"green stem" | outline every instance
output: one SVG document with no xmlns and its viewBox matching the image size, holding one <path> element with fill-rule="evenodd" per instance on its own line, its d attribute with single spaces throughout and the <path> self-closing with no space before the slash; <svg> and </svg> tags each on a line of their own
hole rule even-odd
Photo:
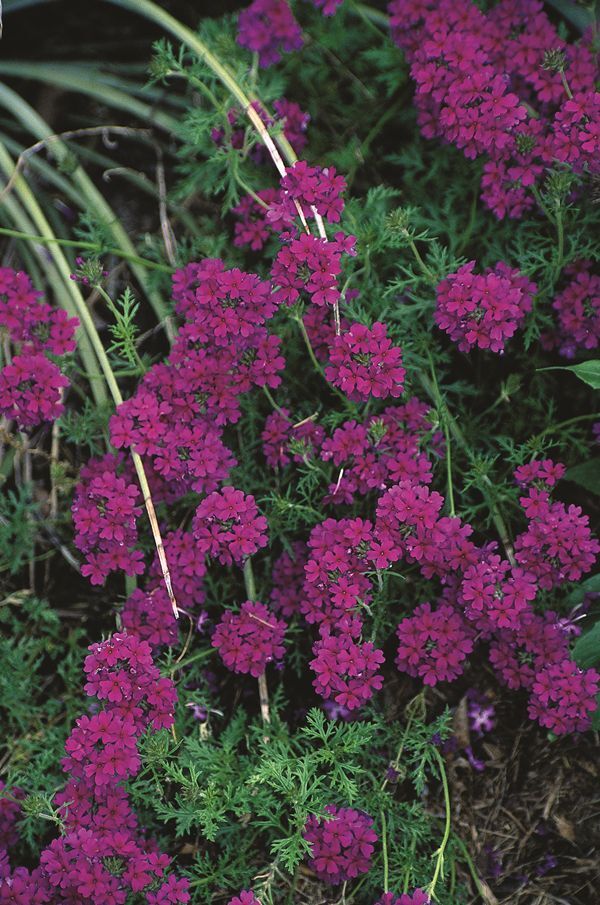
<svg viewBox="0 0 600 905">
<path fill-rule="evenodd" d="M 564 227 L 562 215 L 562 211 L 560 205 L 556 205 L 556 215 L 555 219 L 557 231 L 557 258 L 555 268 L 555 280 L 557 280 L 560 275 L 564 257 Z"/>
<path fill-rule="evenodd" d="M 324 371 L 314 352 L 312 345 L 302 318 L 297 318 L 296 321 L 297 322 L 310 358 L 315 370 L 325 379 Z"/>
<path fill-rule="evenodd" d="M 114 317 L 118 320 L 119 313 L 112 299 L 100 284 L 95 284 L 94 287 L 96 290 L 104 300 Z M 144 375 L 146 371 L 145 366 L 140 357 L 135 347 L 132 342 L 132 349 L 136 365 L 138 367 L 140 375 Z"/>
<path fill-rule="evenodd" d="M 567 80 L 566 75 L 563 69 L 560 70 L 561 80 L 564 88 L 569 100 L 573 100 L 573 95 Z"/>
<path fill-rule="evenodd" d="M 456 834 L 453 838 L 460 849 L 463 855 L 464 860 L 468 867 L 472 878 L 476 887 L 478 894 L 483 897 L 483 893 L 484 891 L 473 861 L 467 849 L 465 843 Z"/>
<path fill-rule="evenodd" d="M 271 722 L 268 688 L 266 676 L 266 672 L 264 671 L 258 678 L 259 699 L 262 721 L 265 726 Z M 257 600 L 257 592 L 251 559 L 249 556 L 244 563 L 243 571 L 245 587 L 248 600 L 253 601 Z M 264 736 L 264 742 L 268 741 L 268 737 Z"/>
<path fill-rule="evenodd" d="M 428 352 L 432 382 L 432 386 L 439 416 L 442 426 L 445 439 L 448 498 L 449 508 L 451 517 L 455 517 L 455 506 L 452 469 L 452 455 L 450 433 L 448 426 L 448 413 L 446 404 L 440 392 L 433 360 L 432 356 Z"/>
<path fill-rule="evenodd" d="M 385 813 L 383 808 L 380 813 L 381 817 L 381 824 L 383 864 L 384 874 L 384 893 L 388 893 L 389 889 L 389 868 L 387 844 L 387 826 Z"/>
<path fill-rule="evenodd" d="M 251 559 L 250 557 L 246 559 L 243 567 L 243 571 L 245 587 L 248 600 L 253 601 L 257 599 L 256 585 L 252 565 Z"/>
<path fill-rule="evenodd" d="M 389 18 L 387 14 L 366 4 L 357 2 L 353 2 L 350 7 L 364 19 L 368 21 L 382 26 L 387 29 L 389 26 Z"/>
<path fill-rule="evenodd" d="M 266 397 L 274 409 L 281 414 L 285 413 L 284 412 L 282 407 L 278 405 L 267 386 L 265 384 L 263 387 L 263 391 Z"/>
<path fill-rule="evenodd" d="M 409 248 L 410 248 L 417 263 L 423 274 L 427 277 L 430 282 L 435 283 L 436 281 L 436 277 L 430 269 L 425 263 L 414 241 L 408 232 L 409 231 L 404 231 L 405 237 L 408 241 Z"/>
<path fill-rule="evenodd" d="M 172 274 L 174 269 L 168 265 L 153 261 L 124 251 L 118 248 L 105 248 L 96 243 L 82 240 L 75 240 L 65 239 L 54 236 L 50 237 L 33 234 L 3 227 L 0 227 L 0 235 L 12 237 L 30 242 L 34 242 L 44 245 L 56 245 L 91 251 L 98 255 L 104 254 L 119 257 L 126 261 L 137 263 L 149 269 L 153 269 Z"/>
<path fill-rule="evenodd" d="M 443 788 L 445 807 L 445 819 L 444 832 L 441 844 L 436 853 L 436 863 L 433 878 L 427 889 L 428 893 L 432 898 L 434 893 L 438 880 L 443 874 L 445 851 L 449 840 L 451 828 L 451 806 L 449 788 L 444 762 L 438 750 L 434 747 L 432 750 L 435 758 L 437 760 Z"/>
<path fill-rule="evenodd" d="M 532 444 L 541 439 L 547 434 L 556 432 L 558 430 L 583 421 L 600 419 L 600 412 L 578 416 L 550 426 L 546 428 L 541 432 L 533 437 L 531 441 Z"/>
<path fill-rule="evenodd" d="M 499 508 L 493 499 L 492 496 L 484 491 L 484 495 L 491 513 L 493 521 L 505 551 L 508 560 L 513 568 L 516 564 L 513 547 L 509 537 L 508 531 L 502 515 Z M 487 475 L 484 475 L 482 481 L 493 490 L 493 484 Z"/>
</svg>

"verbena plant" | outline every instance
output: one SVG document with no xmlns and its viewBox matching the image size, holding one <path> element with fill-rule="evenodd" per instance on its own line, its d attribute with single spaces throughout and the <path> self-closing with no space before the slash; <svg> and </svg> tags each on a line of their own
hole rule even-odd
<svg viewBox="0 0 600 905">
<path fill-rule="evenodd" d="M 110 0 L 162 27 L 145 86 L 134 71 L 0 62 L 0 73 L 35 78 L 103 100 L 126 124 L 88 122 L 57 135 L 15 89 L 0 85 L 0 101 L 14 119 L 0 134 L 2 234 L 11 240 L 0 276 L 2 475 L 0 570 L 7 580 L 0 615 L 5 629 L 0 703 L 7 729 L 2 749 L 0 902 L 207 903 L 242 905 L 327 901 L 389 905 L 494 901 L 453 821 L 446 757 L 458 743 L 477 770 L 476 744 L 494 727 L 493 706 L 478 684 L 482 670 L 513 691 L 550 740 L 598 727 L 597 543 L 589 525 L 599 489 L 597 464 L 600 310 L 595 192 L 599 161 L 596 23 L 590 10 L 561 3 L 552 13 L 537 2 L 391 2 L 387 13 L 349 0 L 255 0 L 236 17 L 207 21 L 195 32 L 150 0 Z M 113 140 L 137 142 L 141 169 L 126 170 L 133 209 L 145 217 L 141 192 L 157 206 L 156 229 L 129 234 L 86 170 L 115 168 Z M 461 737 L 453 736 L 451 704 L 462 698 L 468 717 Z"/>
</svg>

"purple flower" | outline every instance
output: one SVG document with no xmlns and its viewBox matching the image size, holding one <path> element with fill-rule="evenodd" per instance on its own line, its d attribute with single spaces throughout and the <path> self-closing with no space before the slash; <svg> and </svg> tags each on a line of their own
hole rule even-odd
<svg viewBox="0 0 600 905">
<path fill-rule="evenodd" d="M 260 67 L 269 67 L 280 60 L 282 51 L 289 52 L 301 49 L 303 43 L 302 32 L 286 0 L 253 0 L 249 7 L 241 11 L 238 18 L 238 43 L 250 51 L 258 53 Z"/>
<path fill-rule="evenodd" d="M 360 707 L 372 697 L 373 693 L 382 687 L 383 678 L 379 673 L 379 668 L 384 661 L 384 654 L 370 642 L 356 643 L 349 633 L 334 635 L 327 635 L 313 645 L 314 659 L 309 663 L 316 676 L 313 682 L 316 691 L 325 699 L 333 698 L 337 703 L 351 711 Z"/>
<path fill-rule="evenodd" d="M 430 897 L 426 893 L 419 889 L 415 889 L 412 893 L 405 893 L 397 897 L 393 894 L 388 892 L 381 895 L 381 897 L 373 905 L 429 905 L 430 901 Z"/>
<path fill-rule="evenodd" d="M 239 895 L 232 898 L 226 905 L 261 905 L 260 901 L 255 896 L 252 890 L 242 890 Z"/>
<path fill-rule="evenodd" d="M 304 830 L 304 839 L 311 844 L 311 855 L 309 865 L 321 881 L 334 885 L 356 877 L 369 871 L 374 845 L 379 839 L 373 828 L 373 819 L 367 815 L 350 808 L 338 808 L 332 805 L 327 805 L 324 810 L 328 816 L 323 820 L 313 815 L 309 817 Z"/>
<path fill-rule="evenodd" d="M 493 268 L 480 275 L 474 274 L 475 261 L 471 261 L 462 266 L 439 284 L 437 288 L 437 305 L 434 317 L 438 326 L 448 334 L 461 351 L 468 352 L 475 346 L 502 354 L 506 342 L 514 333 L 532 307 L 533 298 L 538 288 L 519 272 L 500 262 Z"/>
<path fill-rule="evenodd" d="M 372 328 L 356 323 L 346 332 L 338 336 L 333 340 L 330 351 L 330 364 L 325 370 L 326 377 L 333 385 L 339 387 L 351 400 L 366 401 L 372 396 L 376 398 L 399 397 L 403 390 L 405 371 L 402 365 L 402 354 L 399 348 L 393 346 L 391 341 L 387 336 L 387 328 L 383 323 L 375 322 Z"/>
<path fill-rule="evenodd" d="M 16 356 L 0 370 L 0 413 L 10 420 L 15 419 L 22 429 L 36 426 L 46 421 L 56 420 L 63 413 L 62 392 L 70 383 L 55 363 L 47 359 L 42 353 L 24 352 Z"/>
<path fill-rule="evenodd" d="M 200 503 L 196 510 L 193 523 L 193 531 L 200 553 L 217 559 L 226 566 L 234 562 L 241 563 L 267 544 L 267 520 L 259 514 L 254 498 L 228 485 L 220 491 L 213 492 Z"/>
<path fill-rule="evenodd" d="M 258 678 L 265 670 L 268 663 L 281 658 L 284 653 L 284 638 L 286 627 L 285 621 L 275 617 L 263 603 L 247 601 L 241 607 L 239 613 L 226 612 L 217 626 L 212 639 L 212 645 L 217 648 L 226 666 L 234 672 L 248 674 Z"/>
<path fill-rule="evenodd" d="M 585 731 L 591 724 L 591 716 L 598 707 L 597 696 L 600 689 L 600 674 L 594 669 L 582 670 L 571 660 L 566 659 L 561 662 L 547 665 L 540 669 L 532 685 L 529 709 L 530 718 L 538 720 L 541 725 L 549 729 L 557 735 L 573 732 Z"/>
<path fill-rule="evenodd" d="M 433 686 L 439 682 L 453 680 L 462 673 L 467 655 L 473 650 L 473 628 L 451 606 L 443 605 L 432 611 L 430 603 L 424 603 L 416 608 L 413 615 L 402 620 L 397 629 L 399 644 L 396 662 L 398 669 L 411 675 L 421 677 L 425 684 Z"/>
</svg>

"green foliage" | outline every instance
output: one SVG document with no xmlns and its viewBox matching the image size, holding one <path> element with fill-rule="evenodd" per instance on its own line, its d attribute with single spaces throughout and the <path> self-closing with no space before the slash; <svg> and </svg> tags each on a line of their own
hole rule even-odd
<svg viewBox="0 0 600 905">
<path fill-rule="evenodd" d="M 35 520 L 38 508 L 36 503 L 32 499 L 32 487 L 28 485 L 22 485 L 16 490 L 3 490 L 0 496 L 0 574 L 7 571 L 13 575 L 19 572 L 23 565 L 34 556 L 34 547 L 37 530 Z"/>
<path fill-rule="evenodd" d="M 414 714 L 406 724 L 388 724 L 375 714 L 363 721 L 347 723 L 328 719 L 320 709 L 310 709 L 304 722 L 295 728 L 283 720 L 276 695 L 271 706 L 271 724 L 264 728 L 239 708 L 225 723 L 220 715 L 195 730 L 188 718 L 177 722 L 182 741 L 174 742 L 166 732 L 146 737 L 142 747 L 144 769 L 131 784 L 132 794 L 142 812 L 149 808 L 184 841 L 200 835 L 206 842 L 188 872 L 201 902 L 211 902 L 212 891 L 219 887 L 232 888 L 253 876 L 294 876 L 297 865 L 310 851 L 301 834 L 309 814 L 324 815 L 327 803 L 356 807 L 375 815 L 385 810 L 388 832 L 394 841 L 389 880 L 400 889 L 407 869 L 423 882 L 429 869 L 429 859 L 440 838 L 440 829 L 433 825 L 421 803 L 399 800 L 385 780 L 386 769 L 391 760 L 418 797 L 438 770 L 432 746 L 449 733 L 448 714 L 428 724 Z M 377 852 L 372 882 L 381 884 L 382 854 Z"/>
<path fill-rule="evenodd" d="M 25 592 L 11 594 L 0 601 L 0 724 L 3 728 L 0 749 L 3 776 L 8 787 L 18 786 L 28 793 L 23 805 L 24 815 L 21 833 L 27 845 L 37 845 L 51 828 L 47 815 L 55 815 L 51 800 L 53 794 L 65 783 L 60 764 L 64 751 L 64 743 L 75 717 L 80 713 L 82 704 L 81 677 L 84 636 L 80 629 L 65 627 L 55 609 Z"/>
</svg>

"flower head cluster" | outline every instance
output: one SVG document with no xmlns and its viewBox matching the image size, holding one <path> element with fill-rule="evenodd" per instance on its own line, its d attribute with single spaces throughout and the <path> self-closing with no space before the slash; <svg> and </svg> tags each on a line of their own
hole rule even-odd
<svg viewBox="0 0 600 905">
<path fill-rule="evenodd" d="M 70 384 L 56 364 L 41 354 L 35 353 L 15 355 L 11 362 L 3 367 L 0 373 L 0 413 L 11 420 L 16 420 L 22 429 L 34 427 L 46 421 L 56 420 L 63 412 L 62 391 Z"/>
<path fill-rule="evenodd" d="M 600 544 L 591 534 L 588 516 L 582 514 L 581 507 L 551 500 L 548 490 L 533 486 L 520 500 L 529 522 L 526 530 L 515 539 L 515 554 L 517 562 L 534 577 L 541 588 L 550 589 L 566 581 L 575 581 L 591 570 L 600 550 Z"/>
<path fill-rule="evenodd" d="M 242 47 L 259 54 L 259 63 L 261 67 L 268 67 L 278 62 L 281 58 L 281 53 L 299 50 L 303 44 L 302 32 L 286 0 L 253 0 L 249 7 L 240 12 L 238 20 L 238 42 Z"/>
<path fill-rule="evenodd" d="M 268 464 L 273 468 L 286 466 L 292 461 L 299 463 L 314 458 L 321 448 L 324 436 L 324 429 L 311 418 L 304 419 L 295 424 L 291 421 L 289 410 L 282 408 L 267 417 L 261 437 L 263 442 L 263 451 Z"/>
<path fill-rule="evenodd" d="M 222 564 L 229 565 L 233 562 L 241 563 L 267 544 L 267 520 L 259 514 L 254 497 L 227 485 L 220 491 L 213 492 L 200 503 L 196 510 L 193 523 L 193 533 L 197 543 L 197 548 L 200 555 L 208 555 L 219 560 Z"/>
<path fill-rule="evenodd" d="M 500 262 L 493 268 L 480 275 L 474 273 L 475 261 L 470 261 L 444 280 L 437 286 L 437 305 L 435 313 L 436 323 L 457 343 L 460 350 L 466 352 L 477 346 L 482 349 L 503 353 L 506 340 L 512 337 L 532 306 L 533 297 L 537 290 L 537 286 L 517 271 Z"/>
<path fill-rule="evenodd" d="M 373 905 L 429 905 L 431 899 L 425 892 L 420 889 L 416 889 L 411 893 L 405 893 L 397 897 L 392 893 L 384 893 Z"/>
<path fill-rule="evenodd" d="M 324 16 L 332 16 L 336 13 L 338 8 L 342 2 L 342 0 L 312 0 L 313 4 L 319 9 L 321 9 Z"/>
<path fill-rule="evenodd" d="M 92 584 L 102 584 L 110 571 L 121 570 L 130 575 L 142 574 L 143 570 L 143 554 L 137 547 L 137 532 L 136 521 L 142 511 L 139 487 L 129 479 L 126 473 L 120 475 L 116 472 L 121 462 L 114 456 L 108 455 L 101 459 L 92 459 L 81 470 L 72 506 L 72 510 L 75 533 L 74 541 L 77 547 L 87 557 L 81 572 L 88 577 Z"/>
<path fill-rule="evenodd" d="M 283 643 L 286 627 L 285 621 L 275 617 L 263 603 L 247 601 L 241 605 L 240 613 L 225 612 L 213 635 L 212 645 L 217 648 L 226 666 L 234 672 L 248 674 L 257 678 L 264 672 L 268 663 L 280 659 L 284 653 Z"/>
<path fill-rule="evenodd" d="M 199 555 L 197 542 L 192 532 L 177 529 L 162 536 L 167 561 L 169 564 L 174 592 L 179 606 L 193 611 L 205 601 L 204 580 L 207 568 L 204 556 Z M 162 569 L 157 555 L 152 563 L 149 574 L 152 588 L 163 588 Z"/>
<path fill-rule="evenodd" d="M 378 837 L 373 828 L 373 819 L 366 814 L 350 808 L 339 808 L 333 805 L 327 805 L 325 811 L 328 816 L 324 820 L 312 815 L 308 818 L 303 834 L 304 838 L 311 846 L 311 856 L 309 864 L 319 879 L 331 885 L 335 885 L 363 874 L 369 870 L 371 859 Z"/>
<path fill-rule="evenodd" d="M 422 450 L 423 440 L 431 431 L 432 424 L 428 419 L 429 407 L 414 397 L 405 404 L 386 408 L 383 412 L 369 418 L 361 424 L 353 420 L 346 422 L 322 443 L 320 458 L 326 462 L 330 462 L 340 470 L 340 477 L 330 486 L 327 501 L 334 503 L 352 503 L 356 494 L 363 496 L 373 491 L 381 491 L 393 483 L 406 479 L 425 484 L 431 481 L 432 476 L 430 463 L 426 452 Z M 429 438 L 429 448 L 440 453 L 443 436 L 439 431 Z"/>
<path fill-rule="evenodd" d="M 276 304 L 271 292 L 270 285 L 254 274 L 243 272 L 237 268 L 226 269 L 220 259 L 208 259 L 203 262 L 196 276 L 198 283 L 191 305 L 185 300 L 178 304 L 178 312 L 194 321 L 187 334 L 188 341 L 205 343 L 209 341 L 218 347 L 227 347 L 235 340 L 244 342 L 255 334 L 257 327 L 261 327 L 276 312 Z"/>
<path fill-rule="evenodd" d="M 404 619 L 399 625 L 397 631 L 399 642 L 396 664 L 400 670 L 414 676 L 420 676 L 426 685 L 434 685 L 441 681 L 452 681 L 462 673 L 467 655 L 473 650 L 474 630 L 461 614 L 448 605 L 441 605 L 433 611 L 430 603 L 424 603 L 416 608 L 411 616 Z"/>
<path fill-rule="evenodd" d="M 557 463 L 550 459 L 540 460 L 537 459 L 516 468 L 514 474 L 515 480 L 519 486 L 533 485 L 538 488 L 547 490 L 553 487 L 564 476 L 566 469 L 562 463 Z"/>
<path fill-rule="evenodd" d="M 332 242 L 309 234 L 302 234 L 297 237 L 290 237 L 277 254 L 271 269 L 271 278 L 275 286 L 274 297 L 277 302 L 292 306 L 306 294 L 312 303 L 318 306 L 332 305 L 340 300 L 340 294 L 337 279 L 341 271 L 341 259 L 343 253 L 354 254 L 353 237 L 347 237 L 342 233 L 338 233 Z"/>
<path fill-rule="evenodd" d="M 261 905 L 260 901 L 254 894 L 252 890 L 242 890 L 239 895 L 232 898 L 226 905 Z"/>
<path fill-rule="evenodd" d="M 41 853 L 39 866 L 30 872 L 23 868 L 0 872 L 0 901 L 17 905 L 44 905 L 51 902 L 76 902 L 80 905 L 124 905 L 131 897 L 143 894 L 148 905 L 184 905 L 190 901 L 188 881 L 167 873 L 171 859 L 158 850 L 155 842 L 144 838 L 121 782 L 134 774 L 140 765 L 135 743 L 146 728 L 171 725 L 176 694 L 172 681 L 161 678 L 153 662 L 148 644 L 134 635 L 120 632 L 107 641 L 92 645 L 84 666 L 88 682 L 85 690 L 96 697 L 101 709 L 93 708 L 91 714 L 80 717 L 65 746 L 66 756 L 62 765 L 71 774 L 66 786 L 54 797 L 64 828 L 64 834 L 53 840 Z"/>
<path fill-rule="evenodd" d="M 278 338 L 268 333 L 264 323 L 275 313 L 276 305 L 268 284 L 249 274 L 236 269 L 226 270 L 219 259 L 209 259 L 199 264 L 191 264 L 174 276 L 174 293 L 178 311 L 186 319 L 167 363 L 154 366 L 145 377 L 134 396 L 121 405 L 111 421 L 111 438 L 116 448 L 131 447 L 141 455 L 151 455 L 156 472 L 183 494 L 191 489 L 201 493 L 211 493 L 226 477 L 236 461 L 222 441 L 220 427 L 239 418 L 239 397 L 254 385 L 276 387 L 280 381 L 279 372 L 284 365 Z"/>
<path fill-rule="evenodd" d="M 376 567 L 383 552 L 374 541 L 372 523 L 358 518 L 338 520 L 328 519 L 313 528 L 308 543 L 309 557 L 305 567 L 304 593 L 301 602 L 301 611 L 309 623 L 316 623 L 329 634 L 334 631 L 360 633 L 361 626 L 359 614 L 360 608 L 371 601 L 371 582 L 365 573 Z"/>
<path fill-rule="evenodd" d="M 600 674 L 594 669 L 581 670 L 572 660 L 563 660 L 562 662 L 545 665 L 536 676 L 532 686 L 529 708 L 530 717 L 539 721 L 541 725 L 558 734 L 582 731 L 590 728 L 592 715 L 598 707 L 597 697 L 600 689 Z"/>
<path fill-rule="evenodd" d="M 267 188 L 256 193 L 260 202 L 250 195 L 244 196 L 236 206 L 231 209 L 236 218 L 234 229 L 234 245 L 238 247 L 248 246 L 253 252 L 262 250 L 273 230 L 268 218 L 269 209 L 279 196 L 278 190 Z"/>
<path fill-rule="evenodd" d="M 22 430 L 59 418 L 63 410 L 62 395 L 69 382 L 58 365 L 47 356 L 62 356 L 75 350 L 75 332 L 78 322 L 76 318 L 69 318 L 63 310 L 55 309 L 40 300 L 40 294 L 34 289 L 28 276 L 8 268 L 0 268 L 0 338 L 4 337 L 4 349 L 8 358 L 0 372 L 0 414 L 17 422 Z"/>
<path fill-rule="evenodd" d="M 386 325 L 376 321 L 371 329 L 359 323 L 353 324 L 347 332 L 335 337 L 330 350 L 330 364 L 325 371 L 326 377 L 333 385 L 338 387 L 352 400 L 367 400 L 372 396 L 376 398 L 398 397 L 402 394 L 405 372 L 402 363 L 402 354 L 400 349 L 394 346 L 388 337 Z"/>
<path fill-rule="evenodd" d="M 568 636 L 561 630 L 556 613 L 547 610 L 543 615 L 529 612 L 524 615 L 516 629 L 496 631 L 490 643 L 490 662 L 503 682 L 511 689 L 531 689 L 536 676 L 546 665 L 559 663 L 568 658 Z"/>
<path fill-rule="evenodd" d="M 301 206 L 306 216 L 310 216 L 312 207 L 326 220 L 333 223 L 339 222 L 344 205 L 341 195 L 346 190 L 346 180 L 332 167 L 323 168 L 310 166 L 304 161 L 300 160 L 287 168 L 285 176 L 281 180 L 281 192 L 280 203 L 284 208 L 283 218 L 293 219 L 296 214 L 295 201 Z"/>
<path fill-rule="evenodd" d="M 444 501 L 441 495 L 425 486 L 408 480 L 403 480 L 386 490 L 379 499 L 376 513 L 375 536 L 382 549 L 387 550 L 388 564 L 405 556 L 409 562 L 417 562 L 423 575 L 428 578 L 436 575 L 446 580 L 453 573 L 460 572 L 478 560 L 476 547 L 470 539 L 472 528 L 455 517 L 446 517 L 439 515 Z"/>
<path fill-rule="evenodd" d="M 384 654 L 370 642 L 358 643 L 349 632 L 332 635 L 325 635 L 313 645 L 314 659 L 309 663 L 315 674 L 313 684 L 317 693 L 327 700 L 331 698 L 338 704 L 351 711 L 364 705 L 372 696 L 374 692 L 381 689 L 383 682 L 379 669 L 384 661 Z"/>
<path fill-rule="evenodd" d="M 135 589 L 125 602 L 121 615 L 123 625 L 127 632 L 136 636 L 147 642 L 153 648 L 165 645 L 172 645 L 177 640 L 177 625 L 169 597 L 162 583 L 152 591 L 143 590 L 139 588 Z M 172 570 L 173 562 L 168 558 Z M 178 596 L 178 603 L 181 607 L 181 601 Z"/>
<path fill-rule="evenodd" d="M 571 359 L 581 350 L 590 350 L 597 349 L 600 343 L 600 276 L 591 272 L 588 264 L 584 262 L 576 267 L 566 270 L 571 279 L 567 285 L 556 297 L 552 305 L 557 314 L 557 322 L 554 334 L 542 338 L 546 347 L 558 347 L 560 354 Z"/>
<path fill-rule="evenodd" d="M 406 50 L 416 86 L 416 103 L 422 133 L 429 138 L 438 137 L 461 148 L 468 158 L 484 155 L 482 199 L 499 217 L 520 217 L 535 204 L 535 189 L 556 161 L 567 164 L 577 173 L 598 173 L 600 100 L 595 84 L 598 70 L 589 33 L 577 43 L 568 45 L 547 16 L 540 0 L 522 0 L 492 5 L 486 13 L 472 0 L 392 0 L 389 6 L 393 39 Z"/>
<path fill-rule="evenodd" d="M 461 602 L 469 619 L 482 631 L 486 632 L 491 628 L 505 629 L 518 627 L 525 613 L 531 613 L 531 604 L 537 593 L 537 584 L 534 575 L 518 567 L 511 567 L 509 562 L 494 554 L 482 557 L 478 562 L 468 567 L 464 574 L 460 595 Z"/>
</svg>

